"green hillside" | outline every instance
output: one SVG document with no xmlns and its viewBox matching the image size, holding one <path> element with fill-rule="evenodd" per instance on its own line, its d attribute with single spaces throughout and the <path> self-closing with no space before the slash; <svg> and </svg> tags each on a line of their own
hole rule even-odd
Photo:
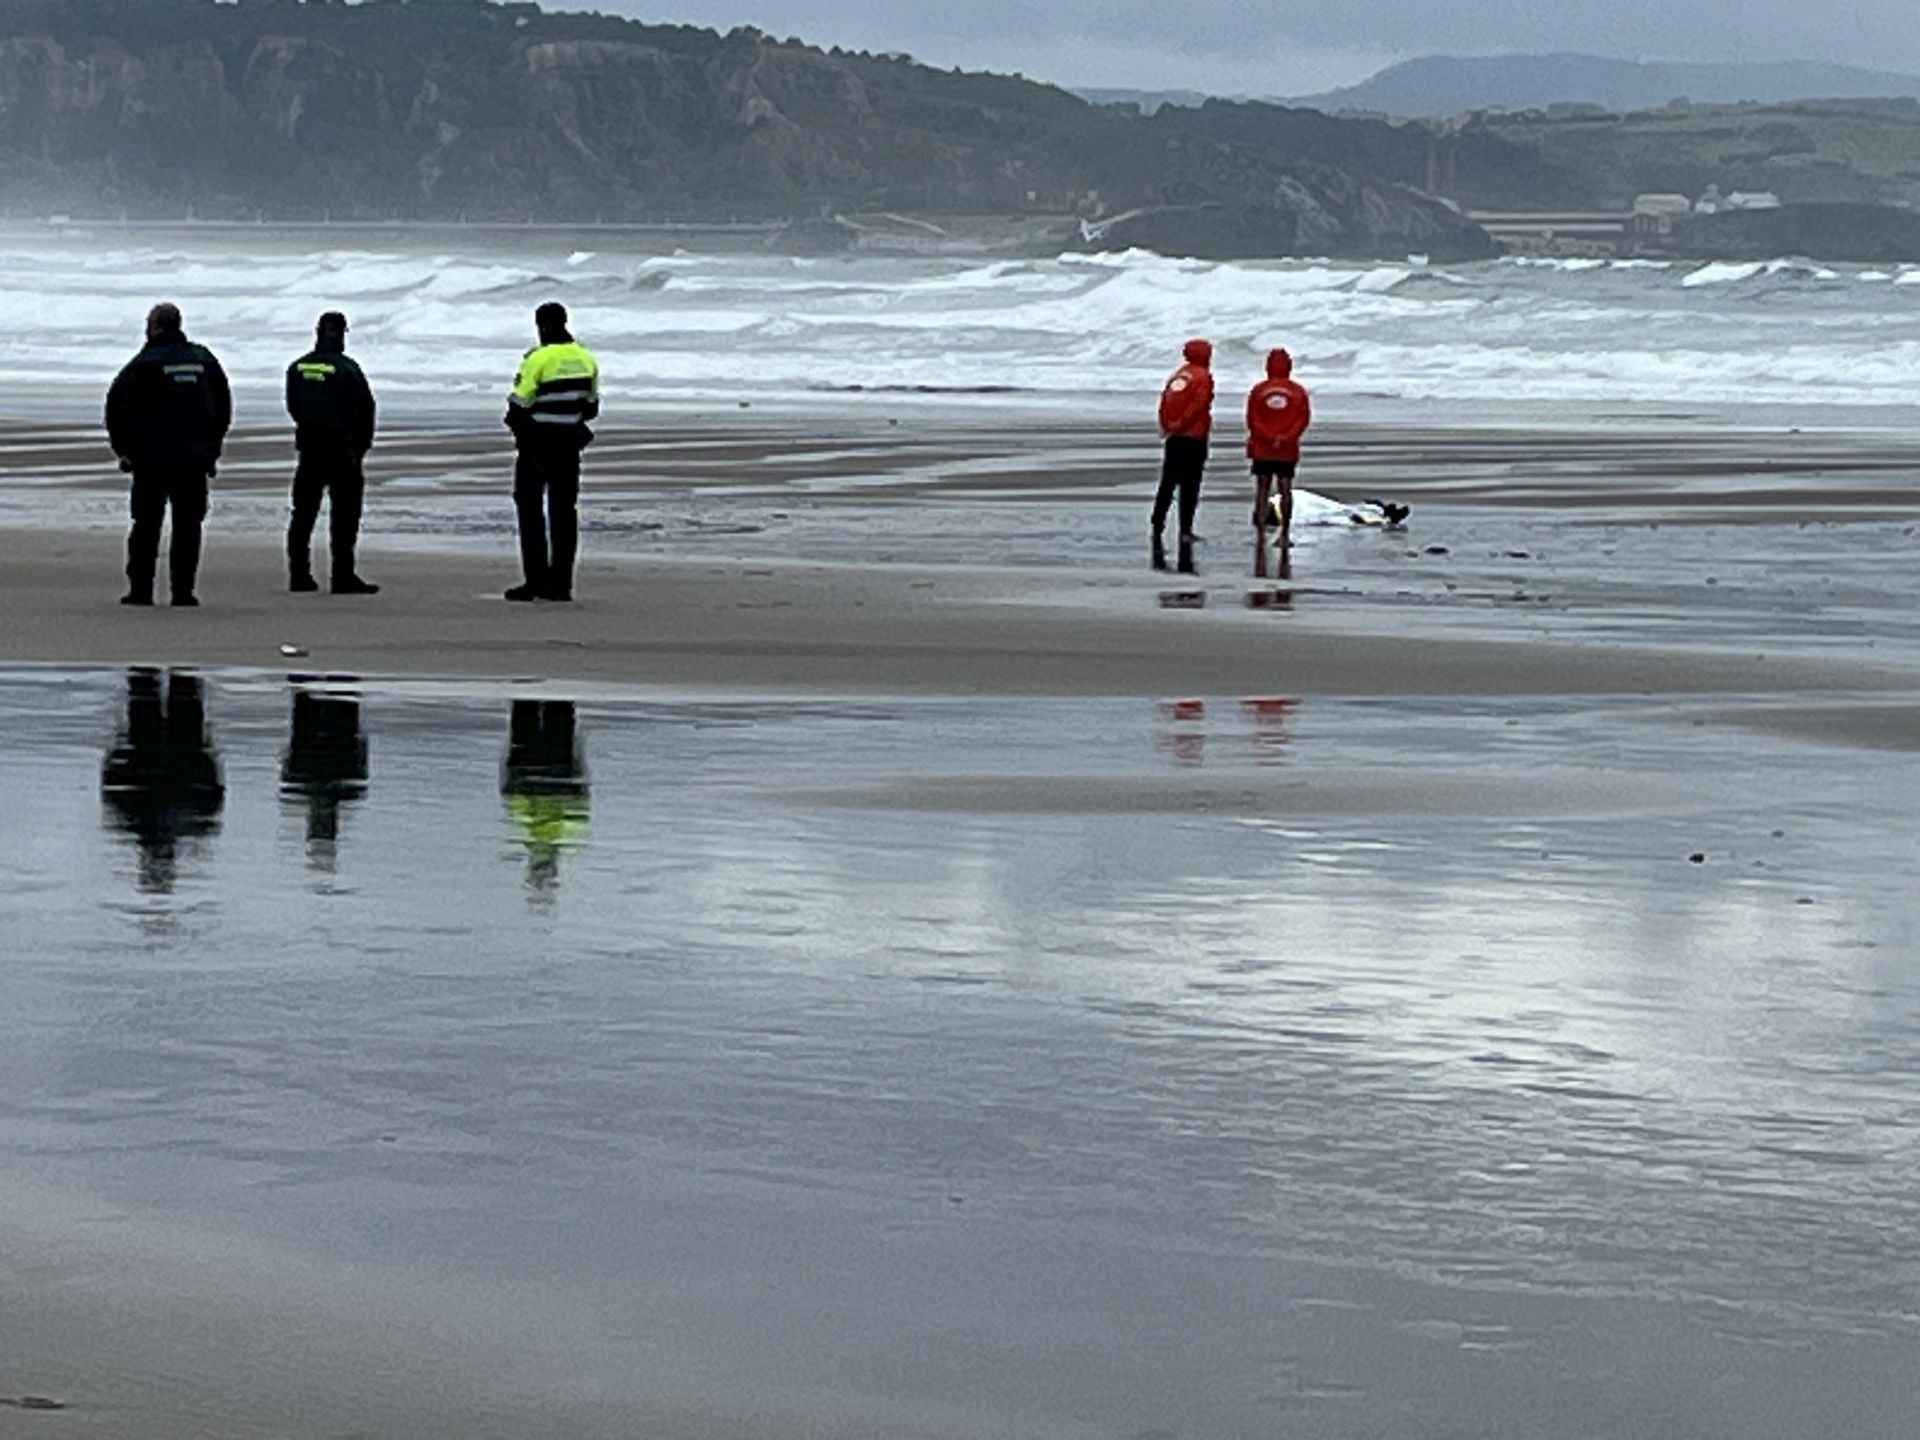
<svg viewBox="0 0 1920 1440">
<path fill-rule="evenodd" d="M 1788 105 L 1665 109 L 1619 116 L 1557 118 L 1539 112 L 1485 116 L 1472 121 L 1459 136 L 1454 195 L 1472 208 L 1623 207 L 1641 192 L 1676 192 L 1697 198 L 1710 184 L 1729 190 L 1772 191 L 1788 204 L 1852 202 L 1904 205 L 1920 204 L 1920 101 L 1898 100 L 1866 102 L 1813 102 Z"/>
</svg>

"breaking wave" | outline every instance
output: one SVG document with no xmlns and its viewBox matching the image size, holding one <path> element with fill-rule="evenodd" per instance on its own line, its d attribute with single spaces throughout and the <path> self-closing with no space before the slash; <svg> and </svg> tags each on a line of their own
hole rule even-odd
<svg viewBox="0 0 1920 1440">
<path fill-rule="evenodd" d="M 1587 407 L 1619 402 L 1909 404 L 1920 384 L 1920 268 L 1823 266 L 1796 257 L 1751 263 L 1512 258 L 1459 267 L 1319 261 L 1211 263 L 1133 251 L 1020 259 L 795 258 L 758 254 L 623 253 L 599 234 L 592 252 L 555 241 L 550 251 L 480 236 L 465 251 L 448 243 L 322 250 L 240 232 L 213 231 L 163 246 L 136 246 L 117 236 L 0 235 L 0 298 L 11 318 L 5 377 L 96 390 L 125 358 L 154 299 L 176 299 L 192 332 L 218 347 L 241 384 L 270 385 L 324 308 L 349 312 L 356 349 L 386 391 L 420 398 L 493 395 L 529 342 L 531 307 L 551 297 L 569 304 L 579 332 L 602 352 L 610 396 L 718 399 L 829 394 L 1151 396 L 1189 334 L 1213 338 L 1225 391 L 1257 376 L 1266 349 L 1285 343 L 1320 393 L 1427 401 L 1529 399 Z"/>
</svg>

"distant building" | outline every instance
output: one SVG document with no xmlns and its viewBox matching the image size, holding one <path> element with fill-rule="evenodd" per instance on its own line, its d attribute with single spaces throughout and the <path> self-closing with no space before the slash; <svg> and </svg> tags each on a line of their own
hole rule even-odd
<svg viewBox="0 0 1920 1440">
<path fill-rule="evenodd" d="M 1781 208 L 1782 203 L 1776 194 L 1770 191 L 1751 192 L 1733 191 L 1726 195 L 1721 208 L 1727 210 L 1768 210 Z"/>
<path fill-rule="evenodd" d="M 1695 213 L 1705 215 L 1718 213 L 1723 207 L 1723 201 L 1718 184 L 1709 184 L 1701 197 L 1693 206 Z"/>
<path fill-rule="evenodd" d="M 1635 197 L 1632 208 L 1635 234 L 1643 238 L 1654 236 L 1664 237 L 1672 234 L 1676 219 L 1690 215 L 1694 209 L 1693 203 L 1680 193 L 1643 193 Z"/>
</svg>

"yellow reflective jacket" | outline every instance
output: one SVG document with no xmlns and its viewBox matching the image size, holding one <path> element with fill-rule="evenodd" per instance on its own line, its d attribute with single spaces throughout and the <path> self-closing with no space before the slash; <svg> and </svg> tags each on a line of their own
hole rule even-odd
<svg viewBox="0 0 1920 1440">
<path fill-rule="evenodd" d="M 582 442 L 591 435 L 586 426 L 599 414 L 599 368 L 593 355 L 582 345 L 570 340 L 542 345 L 526 353 L 515 377 L 506 421 L 520 439 L 571 436 Z"/>
</svg>

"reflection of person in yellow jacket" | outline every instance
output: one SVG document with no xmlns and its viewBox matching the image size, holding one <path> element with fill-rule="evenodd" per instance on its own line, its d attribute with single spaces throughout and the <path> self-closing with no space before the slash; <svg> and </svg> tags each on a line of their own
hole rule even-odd
<svg viewBox="0 0 1920 1440">
<path fill-rule="evenodd" d="M 587 827 L 589 787 L 574 703 L 561 701 L 515 700 L 512 705 L 508 751 L 503 767 L 502 789 L 509 815 L 518 828 L 528 856 L 527 885 L 536 892 L 549 892 L 557 882 L 561 853 L 582 840 Z"/>
<path fill-rule="evenodd" d="M 599 415 L 599 370 L 594 356 L 571 336 L 565 307 L 550 301 L 535 311 L 539 344 L 524 357 L 513 384 L 506 419 L 517 444 L 514 490 L 524 581 L 505 592 L 507 601 L 570 601 L 577 550 L 581 452 L 592 440 L 591 422 Z M 552 546 L 547 548 L 550 517 Z"/>
</svg>

